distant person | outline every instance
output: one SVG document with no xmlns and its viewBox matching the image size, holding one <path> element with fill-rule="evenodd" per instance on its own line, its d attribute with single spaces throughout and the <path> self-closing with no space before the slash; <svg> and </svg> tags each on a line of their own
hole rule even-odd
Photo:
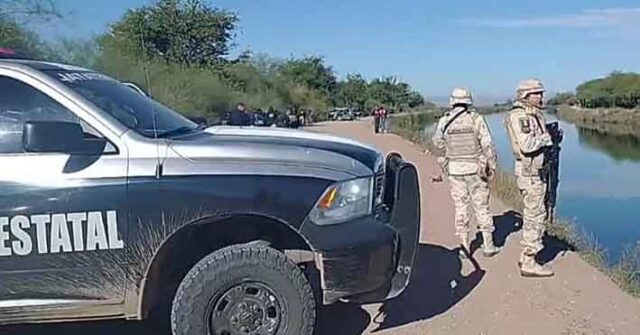
<svg viewBox="0 0 640 335">
<path fill-rule="evenodd" d="M 297 128 L 298 126 L 298 119 L 296 115 L 292 110 L 288 110 L 287 113 L 288 122 L 288 126 L 291 128 Z"/>
<path fill-rule="evenodd" d="M 276 119 L 277 113 L 274 108 L 270 106 L 267 111 L 266 122 L 267 126 L 274 127 L 276 126 Z"/>
<path fill-rule="evenodd" d="M 268 114 L 267 119 L 267 126 L 271 127 L 275 127 L 276 125 L 276 116 L 274 111 L 270 111 Z"/>
<path fill-rule="evenodd" d="M 309 110 L 306 116 L 307 120 L 307 124 L 311 125 L 311 124 L 315 123 L 315 114 L 313 110 Z"/>
<path fill-rule="evenodd" d="M 298 125 L 301 127 L 307 126 L 306 125 L 305 111 L 301 109 L 299 113 L 298 120 Z"/>
<path fill-rule="evenodd" d="M 379 122 L 381 130 L 379 130 L 383 133 L 388 133 L 388 112 L 384 106 L 383 105 L 380 109 L 380 120 Z"/>
<path fill-rule="evenodd" d="M 374 131 L 376 134 L 379 133 L 380 129 L 380 108 L 376 106 L 374 109 L 373 113 L 374 119 Z"/>
<path fill-rule="evenodd" d="M 553 145 L 552 139 L 546 128 L 546 122 L 542 111 L 545 88 L 538 79 L 528 79 L 521 82 L 517 88 L 516 99 L 511 110 L 506 117 L 505 123 L 515 158 L 515 171 L 518 187 L 523 197 L 524 207 L 521 245 L 522 249 L 519 262 L 521 275 L 525 277 L 550 277 L 555 274 L 549 267 L 538 264 L 535 257 L 543 248 L 543 236 L 545 232 L 547 214 L 545 204 L 546 185 L 539 174 L 544 162 L 544 150 Z"/>
<path fill-rule="evenodd" d="M 239 103 L 236 105 L 236 109 L 229 114 L 229 118 L 227 124 L 235 126 L 248 126 L 252 125 L 251 116 L 247 113 L 245 105 L 243 103 Z"/>
<path fill-rule="evenodd" d="M 254 125 L 259 126 L 266 126 L 266 122 L 267 122 L 265 113 L 261 110 L 263 109 L 258 108 L 255 113 L 255 117 L 254 115 L 255 120 Z"/>
<path fill-rule="evenodd" d="M 285 128 L 289 127 L 289 118 L 287 114 L 285 113 L 280 112 L 277 114 L 276 121 L 276 126 L 279 127 Z"/>
<path fill-rule="evenodd" d="M 497 156 L 489 129 L 483 116 L 476 112 L 472 107 L 473 102 L 471 93 L 468 89 L 455 88 L 450 97 L 450 105 L 452 109 L 446 113 L 438 122 L 433 138 L 434 145 L 445 153 L 443 158 L 439 158 L 438 162 L 442 164 L 443 170 L 448 176 L 450 183 L 450 193 L 455 206 L 455 231 L 461 242 L 460 257 L 465 258 L 470 253 L 469 226 L 470 221 L 469 206 L 472 205 L 476 220 L 483 239 L 483 256 L 492 257 L 501 250 L 494 246 L 493 239 L 494 224 L 489 209 L 490 192 L 488 183 L 493 176 L 496 168 Z"/>
</svg>

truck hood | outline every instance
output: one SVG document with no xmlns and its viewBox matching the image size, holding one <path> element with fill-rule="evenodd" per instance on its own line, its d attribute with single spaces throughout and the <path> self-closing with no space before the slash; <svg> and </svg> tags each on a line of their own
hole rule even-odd
<svg viewBox="0 0 640 335">
<path fill-rule="evenodd" d="M 344 138 L 305 131 L 273 128 L 215 126 L 208 128 L 200 133 L 171 140 L 170 147 L 179 155 L 194 161 L 207 161 L 216 160 L 235 161 L 239 163 L 258 163 L 263 162 L 302 165 L 306 165 L 344 171 L 356 176 L 369 175 L 380 167 L 383 161 L 382 154 L 376 149 L 359 142 Z"/>
<path fill-rule="evenodd" d="M 243 137 L 247 141 L 288 145 L 292 145 L 336 152 L 350 157 L 359 161 L 371 169 L 375 171 L 378 158 L 383 154 L 376 149 L 363 143 L 346 138 L 330 135 L 300 130 L 266 127 L 239 127 L 220 126 L 207 128 L 206 132 L 211 134 L 218 135 Z"/>
</svg>

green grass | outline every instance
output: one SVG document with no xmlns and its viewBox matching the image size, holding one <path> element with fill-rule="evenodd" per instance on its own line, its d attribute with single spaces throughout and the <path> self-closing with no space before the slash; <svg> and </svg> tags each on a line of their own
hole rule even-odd
<svg viewBox="0 0 640 335">
<path fill-rule="evenodd" d="M 607 252 L 593 235 L 579 228 L 575 222 L 559 217 L 555 217 L 554 224 L 547 226 L 547 234 L 577 252 L 586 262 L 606 275 L 618 286 L 624 291 L 635 297 L 640 297 L 640 241 L 634 245 L 627 247 L 620 258 L 612 264 L 608 262 Z M 436 122 L 439 115 L 434 113 L 424 113 L 430 115 L 395 115 L 391 121 L 391 131 L 404 138 L 412 141 L 433 152 L 433 145 L 429 139 L 430 135 L 424 133 L 425 124 Z M 497 195 L 505 204 L 521 212 L 523 208 L 522 199 L 514 175 L 498 169 L 496 177 L 490 186 L 493 193 Z M 425 123 L 418 124 L 425 119 Z"/>
</svg>

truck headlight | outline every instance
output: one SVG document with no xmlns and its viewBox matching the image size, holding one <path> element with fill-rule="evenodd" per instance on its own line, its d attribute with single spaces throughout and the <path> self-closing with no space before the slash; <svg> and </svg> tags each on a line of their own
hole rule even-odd
<svg viewBox="0 0 640 335">
<path fill-rule="evenodd" d="M 315 223 L 321 225 L 327 225 L 339 223 L 371 214 L 372 211 L 373 181 L 372 177 L 368 177 L 336 183 L 330 186 L 323 194 L 312 210 L 309 215 L 310 219 Z"/>
</svg>

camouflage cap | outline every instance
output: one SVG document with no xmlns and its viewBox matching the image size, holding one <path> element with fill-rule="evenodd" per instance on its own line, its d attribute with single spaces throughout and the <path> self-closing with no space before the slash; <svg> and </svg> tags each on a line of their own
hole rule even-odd
<svg viewBox="0 0 640 335">
<path fill-rule="evenodd" d="M 449 102 L 451 106 L 457 105 L 458 104 L 471 105 L 473 104 L 473 100 L 472 95 L 469 89 L 463 88 L 454 88 L 451 94 Z"/>
</svg>

